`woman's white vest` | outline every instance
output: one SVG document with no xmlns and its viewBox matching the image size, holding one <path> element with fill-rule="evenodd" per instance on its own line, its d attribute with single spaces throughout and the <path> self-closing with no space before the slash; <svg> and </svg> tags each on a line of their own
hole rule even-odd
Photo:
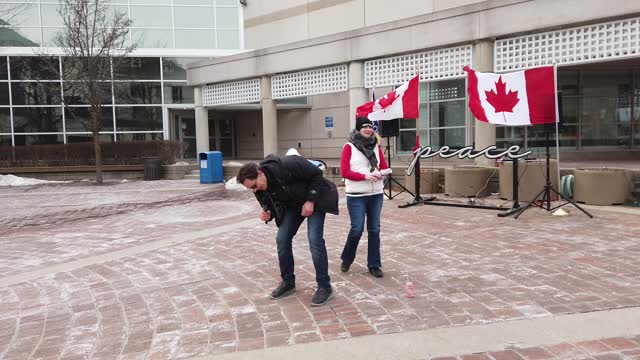
<svg viewBox="0 0 640 360">
<path fill-rule="evenodd" d="M 357 181 L 345 179 L 345 188 L 347 196 L 364 196 L 384 193 L 383 192 L 383 181 L 377 181 L 367 180 Z M 351 150 L 350 167 L 351 171 L 365 174 L 371 174 L 370 165 L 369 161 L 364 154 L 355 147 L 352 143 L 348 142 L 343 146 L 350 146 Z M 374 152 L 379 165 L 380 161 L 379 155 L 380 146 L 376 145 Z"/>
</svg>

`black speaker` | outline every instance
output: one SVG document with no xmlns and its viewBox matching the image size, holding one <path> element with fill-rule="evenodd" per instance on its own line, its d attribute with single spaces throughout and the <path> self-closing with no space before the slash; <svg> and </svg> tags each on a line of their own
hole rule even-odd
<svg viewBox="0 0 640 360">
<path fill-rule="evenodd" d="M 395 137 L 399 136 L 399 120 L 398 118 L 390 120 L 383 120 L 379 121 L 379 125 L 378 134 L 382 137 Z"/>
</svg>

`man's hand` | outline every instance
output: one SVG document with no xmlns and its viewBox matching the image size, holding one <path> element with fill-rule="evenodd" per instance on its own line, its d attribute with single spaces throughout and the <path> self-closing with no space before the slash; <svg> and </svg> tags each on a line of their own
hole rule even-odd
<svg viewBox="0 0 640 360">
<path fill-rule="evenodd" d="M 314 203 L 310 201 L 306 201 L 303 206 L 302 209 L 301 214 L 303 217 L 307 217 L 311 216 L 314 210 Z"/>
<path fill-rule="evenodd" d="M 266 222 L 270 220 L 271 219 L 271 215 L 270 211 L 261 211 L 260 218 L 261 220 Z"/>
</svg>

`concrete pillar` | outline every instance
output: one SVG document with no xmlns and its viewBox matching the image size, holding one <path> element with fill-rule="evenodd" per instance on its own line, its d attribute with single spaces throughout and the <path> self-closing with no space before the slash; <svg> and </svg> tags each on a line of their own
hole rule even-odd
<svg viewBox="0 0 640 360">
<path fill-rule="evenodd" d="M 349 112 L 349 131 L 355 128 L 355 115 L 357 107 L 371 100 L 369 97 L 369 92 L 364 86 L 364 62 L 351 62 L 349 65 L 349 99 L 350 103 Z"/>
<path fill-rule="evenodd" d="M 270 154 L 274 154 L 278 152 L 278 142 L 277 113 L 275 101 L 272 99 L 271 84 L 271 80 L 270 76 L 263 76 L 261 79 L 261 101 L 262 111 L 263 133 L 263 142 L 264 156 Z"/>
<path fill-rule="evenodd" d="M 210 150 L 209 145 L 209 134 L 208 113 L 208 109 L 203 106 L 202 99 L 202 91 L 201 87 L 194 87 L 195 117 L 196 143 L 196 149 L 198 154 Z"/>
<path fill-rule="evenodd" d="M 482 40 L 474 45 L 474 64 L 473 68 L 478 71 L 485 72 L 493 72 L 494 56 L 494 41 L 490 40 Z M 491 124 L 479 121 L 478 121 L 471 115 L 472 118 L 475 123 L 475 128 L 474 137 L 476 150 L 480 150 L 496 143 L 496 135 L 495 126 Z M 483 166 L 495 166 L 495 160 L 492 160 L 485 157 L 478 157 L 476 160 L 476 164 Z"/>
</svg>

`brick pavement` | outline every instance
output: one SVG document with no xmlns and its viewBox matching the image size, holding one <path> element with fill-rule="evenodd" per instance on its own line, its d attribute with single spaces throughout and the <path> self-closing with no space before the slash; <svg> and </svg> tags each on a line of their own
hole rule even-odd
<svg viewBox="0 0 640 360">
<path fill-rule="evenodd" d="M 3 250 L 0 256 L 0 278 L 128 248 L 167 237 L 219 227 L 255 217 L 256 221 L 211 237 L 202 237 L 171 245 L 0 287 L 0 359 L 166 359 L 232 352 L 371 335 L 575 313 L 640 305 L 640 247 L 638 214 L 595 210 L 596 219 L 590 219 L 569 208 L 572 215 L 561 219 L 540 211 L 528 211 L 519 220 L 496 218 L 496 212 L 431 206 L 397 209 L 398 200 L 384 202 L 382 228 L 383 279 L 374 279 L 366 272 L 366 244 L 364 240 L 350 273 L 341 274 L 339 256 L 349 224 L 345 208 L 340 216 L 328 216 L 325 230 L 332 280 L 338 294 L 327 307 L 313 308 L 308 306 L 316 284 L 305 235 L 294 240 L 298 294 L 276 302 L 266 296 L 279 280 L 274 240 L 276 226 L 260 223 L 256 216 L 258 207 L 250 194 L 224 191 L 220 186 L 207 186 L 188 181 L 128 182 L 98 188 L 74 184 L 18 189 L 0 189 L 0 221 Z M 408 275 L 416 285 L 417 298 L 405 299 L 402 287 Z"/>
</svg>

